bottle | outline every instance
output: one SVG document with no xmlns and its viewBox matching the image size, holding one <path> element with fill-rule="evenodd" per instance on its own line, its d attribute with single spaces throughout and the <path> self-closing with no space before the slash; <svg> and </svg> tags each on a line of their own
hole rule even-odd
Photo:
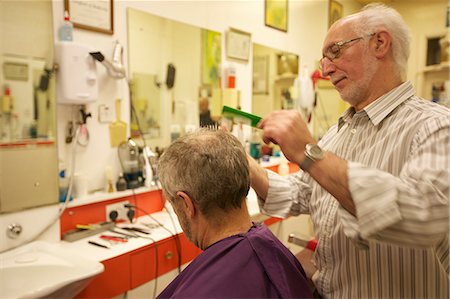
<svg viewBox="0 0 450 299">
<path fill-rule="evenodd" d="M 127 183 L 122 172 L 121 174 L 120 172 L 119 177 L 116 183 L 116 190 L 119 191 L 123 191 L 127 189 Z"/>
<path fill-rule="evenodd" d="M 62 24 L 59 28 L 58 35 L 59 33 L 59 40 L 62 41 L 73 41 L 73 24 L 71 23 L 68 11 L 65 11 L 64 14 L 64 20 Z"/>
<path fill-rule="evenodd" d="M 280 163 L 278 167 L 278 174 L 282 176 L 285 176 L 289 174 L 289 168 L 288 161 L 285 156 L 281 154 L 280 161 Z"/>
<path fill-rule="evenodd" d="M 66 171 L 67 170 L 63 169 L 59 172 L 59 201 L 62 203 L 66 202 L 67 198 L 67 195 L 69 187 L 69 180 L 66 176 Z M 69 201 L 71 201 L 73 200 L 73 196 L 71 194 Z"/>
<path fill-rule="evenodd" d="M 261 156 L 261 139 L 259 135 L 259 133 L 257 129 L 253 128 L 250 140 L 250 156 L 252 156 L 255 160 L 259 161 L 259 160 Z"/>
<path fill-rule="evenodd" d="M 3 113 L 11 113 L 13 109 L 13 101 L 11 95 L 11 91 L 9 87 L 7 86 L 5 86 L 4 95 L 2 98 L 2 105 L 1 109 Z"/>
</svg>

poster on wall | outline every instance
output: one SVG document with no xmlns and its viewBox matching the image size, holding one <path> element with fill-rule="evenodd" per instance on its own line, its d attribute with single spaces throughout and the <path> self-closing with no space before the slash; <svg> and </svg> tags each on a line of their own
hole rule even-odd
<svg viewBox="0 0 450 299">
<path fill-rule="evenodd" d="M 213 31 L 202 29 L 202 84 L 211 86 L 213 88 L 221 88 L 220 82 L 221 74 L 220 72 L 221 68 L 221 61 L 222 51 L 221 47 L 222 41 L 222 37 L 221 33 Z"/>
<path fill-rule="evenodd" d="M 64 0 L 65 10 L 69 13 L 70 19 L 76 28 L 84 29 L 109 34 L 113 34 L 113 0 Z"/>
<path fill-rule="evenodd" d="M 343 16 L 343 5 L 340 3 L 334 0 L 330 0 L 329 3 L 329 27 Z"/>
<path fill-rule="evenodd" d="M 272 28 L 286 32 L 287 32 L 288 16 L 288 0 L 265 0 L 265 25 Z"/>
</svg>

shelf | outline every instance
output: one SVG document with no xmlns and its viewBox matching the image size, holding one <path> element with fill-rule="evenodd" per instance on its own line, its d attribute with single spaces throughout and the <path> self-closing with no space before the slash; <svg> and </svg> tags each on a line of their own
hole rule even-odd
<svg viewBox="0 0 450 299">
<path fill-rule="evenodd" d="M 450 67 L 450 62 L 444 62 L 442 63 L 437 65 L 433 65 L 427 66 L 421 71 L 426 74 L 427 73 L 434 73 L 442 71 L 448 71 Z"/>
<path fill-rule="evenodd" d="M 53 145 L 56 143 L 52 140 L 44 139 L 23 139 L 25 140 L 20 140 L 5 142 L 1 142 L 0 144 L 0 148 L 34 148 L 40 146 L 46 146 Z"/>
</svg>

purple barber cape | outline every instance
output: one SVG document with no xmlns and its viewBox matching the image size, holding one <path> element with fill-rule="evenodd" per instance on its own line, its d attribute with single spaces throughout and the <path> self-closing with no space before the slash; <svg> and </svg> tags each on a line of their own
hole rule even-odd
<svg viewBox="0 0 450 299">
<path fill-rule="evenodd" d="M 267 227 L 255 223 L 246 234 L 235 235 L 219 241 L 211 245 L 188 265 L 161 293 L 157 298 L 312 298 L 312 294 L 302 267 L 296 258 L 272 233 Z"/>
</svg>

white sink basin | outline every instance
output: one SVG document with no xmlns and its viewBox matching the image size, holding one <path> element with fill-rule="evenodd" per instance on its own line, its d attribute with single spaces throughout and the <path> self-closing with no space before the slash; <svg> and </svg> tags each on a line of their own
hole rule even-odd
<svg viewBox="0 0 450 299">
<path fill-rule="evenodd" d="M 85 258 L 63 248 L 58 243 L 49 243 L 40 241 L 36 241 L 1 254 L 0 255 L 0 297 L 5 299 L 22 298 L 72 298 L 86 287 L 89 282 L 97 275 L 104 271 L 104 266 L 99 262 Z"/>
</svg>

